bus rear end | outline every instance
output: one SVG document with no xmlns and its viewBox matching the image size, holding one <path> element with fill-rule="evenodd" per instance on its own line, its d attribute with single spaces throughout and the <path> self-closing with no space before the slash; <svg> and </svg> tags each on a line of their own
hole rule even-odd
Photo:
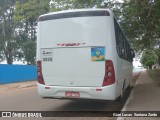
<svg viewBox="0 0 160 120">
<path fill-rule="evenodd" d="M 113 19 L 110 14 L 107 10 L 80 10 L 82 11 L 77 11 L 59 12 L 51 14 L 44 15 L 39 18 L 38 27 L 37 55 L 38 89 L 39 95 L 43 97 L 75 99 L 88 99 L 111 100 L 115 100 L 115 76 L 113 62 L 111 59 L 113 46 L 111 47 L 114 43 L 111 39 L 111 32 L 112 24 L 110 24 Z"/>
</svg>

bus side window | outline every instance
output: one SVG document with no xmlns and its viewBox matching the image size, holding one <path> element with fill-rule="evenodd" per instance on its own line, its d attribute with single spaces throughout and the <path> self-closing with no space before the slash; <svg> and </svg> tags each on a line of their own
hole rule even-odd
<svg viewBox="0 0 160 120">
<path fill-rule="evenodd" d="M 120 58 L 121 58 L 128 61 L 132 62 L 133 61 L 133 57 L 135 57 L 134 51 L 131 49 L 129 44 L 125 36 L 121 30 L 121 29 L 118 24 L 116 20 L 114 19 L 115 34 L 116 40 L 116 46 L 117 52 Z"/>
</svg>

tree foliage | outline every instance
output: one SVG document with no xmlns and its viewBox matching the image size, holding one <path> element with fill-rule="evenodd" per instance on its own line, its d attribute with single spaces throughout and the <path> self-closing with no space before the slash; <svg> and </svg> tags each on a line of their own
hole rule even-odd
<svg viewBox="0 0 160 120">
<path fill-rule="evenodd" d="M 151 69 L 153 64 L 157 63 L 158 59 L 158 57 L 155 52 L 156 51 L 150 50 L 145 50 L 142 54 L 141 61 L 140 62 L 144 65 L 142 66 L 149 67 Z"/>
<path fill-rule="evenodd" d="M 51 10 L 52 12 L 57 11 L 63 10 L 74 9 L 86 8 L 101 7 L 101 5 L 102 1 L 100 0 L 51 0 L 50 4 Z"/>
<path fill-rule="evenodd" d="M 157 55 L 159 60 L 158 61 L 160 64 L 160 53 L 159 55 L 160 47 L 160 5 L 160 1 L 158 0 L 126 0 L 120 7 L 120 11 L 118 15 L 119 21 L 124 32 L 132 46 L 137 53 L 141 53 L 142 51 L 151 49 L 154 50 Z"/>
<path fill-rule="evenodd" d="M 17 47 L 16 42 L 14 38 L 15 32 L 14 13 L 14 0 L 1 0 L 0 3 L 0 54 L 1 60 L 6 59 L 8 64 L 12 64 L 15 54 L 16 56 Z"/>
<path fill-rule="evenodd" d="M 14 18 L 17 24 L 18 32 L 18 36 L 16 37 L 18 40 L 21 47 L 21 53 L 19 53 L 19 59 L 24 58 L 25 61 L 27 61 L 27 64 L 34 64 L 34 59 L 36 52 L 36 32 L 37 20 L 40 15 L 49 12 L 49 0 L 24 0 L 26 1 L 21 0 L 19 1 L 17 1 L 15 5 L 15 16 Z"/>
<path fill-rule="evenodd" d="M 122 10 L 122 16 L 121 23 L 122 27 L 130 41 L 133 45 L 134 49 L 138 51 L 141 51 L 145 49 L 153 49 L 155 46 L 160 45 L 160 26 L 159 28 L 160 22 L 160 13 L 159 15 L 160 9 L 160 1 L 158 0 L 129 0 L 129 1 L 124 3 L 124 6 Z M 159 47 L 160 49 L 160 46 Z"/>
</svg>

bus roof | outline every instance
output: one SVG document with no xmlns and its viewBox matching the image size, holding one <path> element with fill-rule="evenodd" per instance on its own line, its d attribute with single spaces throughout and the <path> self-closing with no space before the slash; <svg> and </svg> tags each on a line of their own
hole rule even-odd
<svg viewBox="0 0 160 120">
<path fill-rule="evenodd" d="M 103 9 L 97 8 L 95 9 L 77 9 L 67 10 L 55 12 L 50 13 L 41 15 L 38 20 L 39 21 L 43 21 L 55 19 L 65 18 L 78 17 L 93 16 L 113 16 L 113 12 L 109 9 Z"/>
</svg>

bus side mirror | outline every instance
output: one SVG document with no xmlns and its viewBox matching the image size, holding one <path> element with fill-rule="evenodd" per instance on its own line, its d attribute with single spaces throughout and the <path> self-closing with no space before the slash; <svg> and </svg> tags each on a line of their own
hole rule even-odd
<svg viewBox="0 0 160 120">
<path fill-rule="evenodd" d="M 135 58 L 135 53 L 133 49 L 131 49 L 131 52 L 132 58 Z"/>
</svg>

